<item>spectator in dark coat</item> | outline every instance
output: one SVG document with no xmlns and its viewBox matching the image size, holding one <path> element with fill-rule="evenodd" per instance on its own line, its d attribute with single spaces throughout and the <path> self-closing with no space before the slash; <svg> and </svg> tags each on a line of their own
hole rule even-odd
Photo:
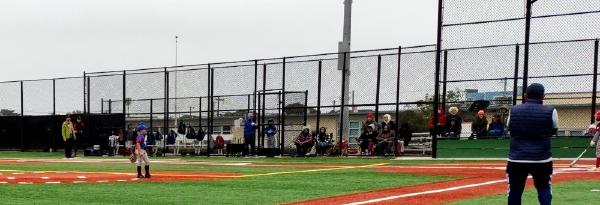
<svg viewBox="0 0 600 205">
<path fill-rule="evenodd" d="M 488 135 L 491 136 L 495 137 L 499 137 L 503 136 L 505 128 L 505 126 L 502 122 L 501 120 L 501 116 L 498 114 L 497 114 L 493 116 L 492 123 L 490 123 L 488 131 Z"/>
<path fill-rule="evenodd" d="M 327 133 L 327 129 L 325 127 L 321 127 L 316 137 L 317 139 L 316 150 L 317 148 L 317 154 L 324 155 L 327 150 L 328 149 L 332 147 L 331 139 L 330 137 Z"/>
<path fill-rule="evenodd" d="M 382 132 L 377 136 L 377 145 L 375 149 L 377 154 L 377 155 L 382 156 L 386 155 L 391 149 L 393 145 L 395 138 L 396 135 L 394 130 L 391 130 L 389 126 L 386 126 L 382 128 Z"/>
<path fill-rule="evenodd" d="M 458 114 L 460 110 L 456 107 L 450 107 L 448 112 L 450 113 L 446 116 L 445 130 L 444 135 L 446 137 L 454 137 L 459 138 L 462 132 L 462 127 L 463 117 Z M 455 124 L 450 123 L 452 122 L 453 120 Z"/>
<path fill-rule="evenodd" d="M 294 141 L 295 146 L 296 144 L 297 152 L 297 156 L 302 157 L 306 156 L 306 155 L 310 150 L 314 144 L 313 137 L 310 132 L 310 129 L 305 127 L 303 130 L 297 137 Z"/>
<path fill-rule="evenodd" d="M 369 155 L 372 153 L 369 153 L 369 144 L 374 144 L 376 143 L 376 139 L 378 135 L 378 134 L 375 130 L 375 125 L 373 124 L 366 128 L 366 131 L 362 133 L 358 140 L 358 141 L 360 145 L 361 151 L 363 155 Z"/>
<path fill-rule="evenodd" d="M 379 128 L 380 129 L 379 132 L 382 132 L 382 129 L 387 126 L 389 127 L 389 129 L 395 132 L 397 132 L 398 129 L 396 123 L 392 120 L 391 119 L 391 115 L 387 114 L 385 114 L 382 119 L 383 119 Z"/>
<path fill-rule="evenodd" d="M 472 133 L 469 139 L 473 139 L 475 136 L 479 137 L 483 137 L 487 135 L 487 129 L 488 123 L 487 119 L 483 110 L 479 110 L 481 111 L 478 111 L 476 119 L 472 122 L 472 126 L 471 129 Z"/>
<path fill-rule="evenodd" d="M 403 140 L 405 148 L 407 146 L 408 146 L 411 140 L 413 132 L 410 128 L 409 124 L 407 123 L 403 123 L 400 128 L 399 131 L 399 137 Z"/>
</svg>

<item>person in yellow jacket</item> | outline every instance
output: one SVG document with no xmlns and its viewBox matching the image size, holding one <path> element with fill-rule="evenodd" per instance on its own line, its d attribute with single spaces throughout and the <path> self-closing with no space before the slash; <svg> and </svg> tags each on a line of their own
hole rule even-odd
<svg viewBox="0 0 600 205">
<path fill-rule="evenodd" d="M 72 158 L 72 150 L 74 137 L 75 137 L 73 133 L 73 128 L 70 116 L 67 116 L 65 120 L 62 125 L 62 129 L 61 131 L 64 143 L 65 149 L 65 158 L 69 159 Z"/>
</svg>

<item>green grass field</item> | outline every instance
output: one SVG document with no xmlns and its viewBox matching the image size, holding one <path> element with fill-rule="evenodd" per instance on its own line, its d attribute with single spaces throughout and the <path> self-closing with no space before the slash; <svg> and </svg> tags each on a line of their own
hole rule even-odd
<svg viewBox="0 0 600 205">
<path fill-rule="evenodd" d="M 553 188 L 554 195 L 553 196 L 553 204 L 586 205 L 598 204 L 600 192 L 590 191 L 593 190 L 600 190 L 600 181 L 576 181 L 567 183 L 554 185 Z M 506 194 L 501 194 L 492 196 L 479 198 L 452 203 L 450 205 L 478 205 L 482 204 L 489 205 L 506 205 Z M 523 204 L 538 204 L 536 191 L 533 189 L 528 189 L 523 196 Z"/>
<path fill-rule="evenodd" d="M 230 173 L 243 175 L 266 174 L 284 172 L 285 174 L 202 181 L 152 182 L 139 183 L 135 182 L 74 184 L 70 183 L 56 184 L 32 184 L 28 185 L 8 184 L 0 184 L 0 204 L 128 204 L 132 203 L 155 204 L 280 204 L 370 191 L 374 190 L 399 187 L 451 180 L 460 176 L 435 176 L 412 174 L 388 173 L 381 172 L 376 169 L 358 166 L 381 164 L 392 166 L 404 166 L 449 163 L 468 163 L 472 161 L 450 160 L 392 160 L 388 158 L 356 158 L 334 157 L 294 158 L 285 157 L 277 158 L 171 157 L 152 158 L 157 164 L 152 165 L 152 171 L 191 171 L 217 173 Z M 134 166 L 125 162 L 126 157 L 83 157 L 76 159 L 83 162 L 63 162 L 61 153 L 22 152 L 0 152 L 0 159 L 39 160 L 34 163 L 0 163 L 0 173 L 9 171 L 71 171 L 94 172 L 134 172 Z M 600 194 L 589 190 L 600 189 L 600 182 L 579 181 L 556 185 L 554 190 L 556 204 L 582 205 L 593 204 L 591 198 Z M 456 202 L 452 204 L 506 204 L 504 195 L 495 195 Z M 346 169 L 326 170 L 305 173 L 301 171 L 320 169 L 314 166 L 355 167 Z M 525 196 L 527 204 L 534 204 L 535 200 L 534 192 L 528 190 Z M 234 166 L 229 164 L 242 163 L 250 163 L 257 166 Z"/>
</svg>

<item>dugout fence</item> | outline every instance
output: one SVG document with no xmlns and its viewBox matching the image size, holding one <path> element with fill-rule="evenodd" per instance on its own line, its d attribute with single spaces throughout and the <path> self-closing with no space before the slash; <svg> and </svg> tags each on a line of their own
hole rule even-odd
<svg viewBox="0 0 600 205">
<path fill-rule="evenodd" d="M 230 135 L 228 143 L 237 143 L 234 138 L 239 130 L 235 122 L 249 113 L 256 113 L 258 125 L 257 145 L 265 148 L 264 127 L 270 118 L 278 127 L 278 148 L 282 154 L 293 154 L 293 140 L 305 126 L 313 130 L 324 127 L 333 135 L 335 154 L 347 154 L 356 151 L 363 121 L 370 112 L 379 117 L 387 113 L 402 126 L 419 136 L 417 141 L 407 144 L 406 150 L 417 150 L 411 154 L 437 157 L 438 150 L 469 148 L 471 141 L 460 143 L 445 139 L 440 115 L 445 115 L 449 107 L 457 107 L 464 119 L 463 132 L 459 139 L 468 138 L 475 110 L 470 109 L 475 102 L 486 101 L 487 118 L 523 101 L 522 92 L 529 83 L 538 82 L 547 86 L 546 104 L 555 106 L 561 114 L 560 136 L 577 137 L 593 120 L 593 113 L 597 110 L 598 58 L 598 40 L 600 5 L 597 1 L 526 0 L 497 1 L 467 0 L 455 1 L 439 0 L 438 42 L 434 45 L 428 45 L 357 51 L 346 53 L 331 53 L 253 60 L 86 73 L 79 77 L 0 82 L 0 149 L 61 149 L 59 133 L 61 118 L 67 114 L 80 114 L 88 122 L 85 146 L 104 142 L 109 134 L 125 132 L 129 125 L 145 122 L 152 130 L 165 134 L 177 128 L 178 122 L 184 122 L 197 129 L 201 128 L 208 134 L 196 154 L 210 155 L 218 153 L 214 145 L 216 136 Z M 573 143 L 564 146 L 579 149 L 577 140 L 566 141 Z M 472 145 L 487 147 L 481 139 Z M 503 135 L 499 139 L 507 139 L 509 135 Z M 345 114 L 349 119 L 343 120 Z"/>
</svg>

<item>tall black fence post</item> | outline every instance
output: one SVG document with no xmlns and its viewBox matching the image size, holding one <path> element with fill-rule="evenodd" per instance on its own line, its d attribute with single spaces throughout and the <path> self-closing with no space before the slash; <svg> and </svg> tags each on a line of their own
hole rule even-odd
<svg viewBox="0 0 600 205">
<path fill-rule="evenodd" d="M 210 145 L 211 147 L 212 136 L 214 124 L 214 68 L 211 68 L 211 66 L 209 63 L 208 67 L 210 71 L 210 103 L 211 107 L 210 112 L 210 124 L 208 140 L 207 145 L 207 157 L 210 157 L 211 150 Z"/>
<path fill-rule="evenodd" d="M 149 119 L 150 123 L 149 121 L 150 125 L 150 132 L 152 133 L 154 131 L 153 122 L 153 99 L 150 99 L 150 121 Z"/>
<path fill-rule="evenodd" d="M 163 157 L 166 156 L 167 148 L 167 137 L 170 133 L 169 124 L 169 74 L 167 69 L 165 66 L 164 71 L 164 97 L 163 122 L 164 129 L 163 132 L 164 137 L 163 138 Z"/>
<path fill-rule="evenodd" d="M 323 61 L 319 60 L 318 65 L 318 79 L 317 102 L 317 110 L 316 117 L 317 115 L 316 124 L 316 129 L 319 129 L 319 133 L 320 131 L 320 127 L 321 109 L 321 104 L 322 86 L 322 62 Z"/>
<path fill-rule="evenodd" d="M 344 112 L 346 111 L 345 104 L 345 98 L 346 100 L 345 91 L 346 77 L 345 77 L 347 73 L 347 63 L 344 63 L 342 67 L 342 85 L 341 94 L 342 92 L 340 107 L 340 116 L 339 121 L 340 119 L 338 134 L 339 132 L 339 144 L 340 150 L 342 147 L 343 136 L 344 130 L 343 132 L 344 126 Z M 347 58 L 348 54 L 349 53 L 345 52 L 343 54 L 344 61 L 342 62 L 347 62 Z M 344 152 L 340 152 L 341 156 Z"/>
<path fill-rule="evenodd" d="M 266 94 L 267 68 L 267 64 L 264 64 L 263 67 L 263 72 L 262 99 L 262 110 L 260 123 L 259 128 L 260 137 L 259 138 L 260 142 L 259 143 L 259 147 L 263 148 L 264 146 L 265 133 L 264 128 L 266 111 Z"/>
<path fill-rule="evenodd" d="M 433 124 L 432 147 L 432 158 L 437 158 L 437 136 L 439 128 L 438 121 L 439 96 L 439 87 L 441 64 L 440 66 L 441 61 L 442 39 L 443 12 L 443 0 L 438 0 L 438 22 L 437 39 L 436 58 L 434 88 L 433 104 L 432 117 Z"/>
<path fill-rule="evenodd" d="M 442 99 L 441 106 L 441 110 L 446 111 L 447 103 L 447 75 L 448 57 L 447 59 L 448 54 L 448 50 L 444 50 L 443 55 L 444 55 L 443 64 L 443 77 L 442 82 L 443 80 L 442 91 L 442 96 L 441 101 Z"/>
<path fill-rule="evenodd" d="M 396 81 L 397 79 L 396 92 L 396 98 L 395 115 L 395 119 L 398 124 L 398 128 L 400 125 L 400 115 L 399 111 L 400 101 L 400 86 L 401 80 L 400 82 L 401 70 L 401 55 L 402 47 L 400 46 L 398 47 L 398 51 L 397 70 L 397 74 Z"/>
<path fill-rule="evenodd" d="M 594 117 L 597 107 L 597 86 L 598 68 L 598 64 L 599 44 L 599 40 L 595 40 L 594 45 L 594 63 L 593 74 L 594 72 L 593 79 L 593 86 L 592 99 L 591 116 L 591 120 L 590 118 L 591 123 L 595 123 L 595 115 Z"/>
<path fill-rule="evenodd" d="M 518 89 L 519 71 L 520 51 L 520 46 L 517 44 L 515 47 L 515 65 L 514 69 L 513 86 L 513 91 L 512 104 L 513 106 L 517 104 L 518 93 Z"/>
<path fill-rule="evenodd" d="M 375 120 L 377 121 L 379 118 L 380 113 L 379 112 L 380 96 L 381 78 L 381 68 L 382 60 L 381 55 L 378 55 L 377 58 L 377 71 L 376 75 L 377 77 L 376 81 L 377 85 L 376 84 L 375 109 Z"/>
<path fill-rule="evenodd" d="M 91 97 L 90 90 L 91 92 L 90 84 L 91 86 L 90 80 L 91 82 L 91 77 L 88 75 L 84 81 L 85 82 L 87 83 L 87 86 L 85 86 L 87 96 L 84 98 L 88 99 L 86 100 L 86 104 L 84 104 L 84 107 L 87 107 L 87 112 L 89 116 L 91 113 L 91 103 L 90 98 Z M 88 131 L 89 134 L 89 126 L 86 126 L 86 128 Z"/>
<path fill-rule="evenodd" d="M 126 104 L 128 103 L 126 91 L 126 72 L 124 69 L 123 74 L 122 80 L 123 82 L 122 91 L 123 97 L 122 95 L 123 101 L 122 108 L 124 117 L 123 120 L 123 129 L 126 130 L 127 128 L 127 115 Z"/>
<path fill-rule="evenodd" d="M 531 15 L 532 6 L 533 2 L 538 0 L 526 0 L 526 20 L 525 37 L 524 62 L 523 75 L 522 100 L 523 104 L 526 100 L 524 96 L 525 92 L 525 91 L 528 85 L 529 63 L 530 40 L 530 38 L 531 18 L 532 14 Z"/>
<path fill-rule="evenodd" d="M 21 151 L 25 151 L 25 147 L 24 130 L 24 85 L 23 87 L 24 83 L 23 81 L 20 81 L 20 112 L 20 131 Z"/>
<path fill-rule="evenodd" d="M 87 95 L 86 94 L 86 89 L 87 85 L 86 84 L 87 80 L 86 75 L 87 77 L 87 73 L 84 70 L 83 75 L 83 91 L 82 89 L 83 95 L 83 106 L 84 114 L 88 114 L 87 104 L 86 101 L 90 99 L 86 99 Z"/>
<path fill-rule="evenodd" d="M 53 105 L 52 118 L 51 123 L 52 121 L 51 130 L 51 136 L 50 134 L 51 142 L 51 152 L 56 149 L 56 143 L 54 134 L 57 133 L 56 120 L 56 79 L 52 79 L 52 91 Z M 84 113 L 85 115 L 85 110 Z"/>
<path fill-rule="evenodd" d="M 284 57 L 282 61 L 282 98 L 281 96 L 282 102 L 281 101 L 282 107 L 281 121 L 280 132 L 280 139 L 281 137 L 280 144 L 280 153 L 283 154 L 285 147 L 285 125 L 286 117 L 285 119 L 286 113 L 286 57 Z"/>
<path fill-rule="evenodd" d="M 258 105 L 257 104 L 257 100 L 258 82 L 258 60 L 254 60 L 254 83 L 253 106 L 253 111 L 252 113 L 256 114 L 257 112 Z M 249 116 L 245 116 L 244 119 L 245 119 Z"/>
</svg>

